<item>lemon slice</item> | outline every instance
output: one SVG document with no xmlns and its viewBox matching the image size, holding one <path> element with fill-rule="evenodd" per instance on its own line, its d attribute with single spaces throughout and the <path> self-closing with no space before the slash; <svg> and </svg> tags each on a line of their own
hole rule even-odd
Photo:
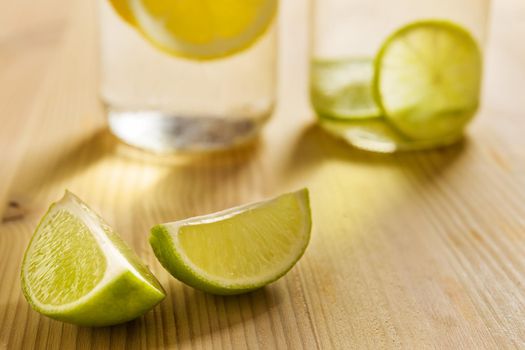
<svg viewBox="0 0 525 350">
<path fill-rule="evenodd" d="M 155 226 L 151 231 L 150 242 L 157 257 L 162 264 L 174 277 L 195 288 L 215 294 L 237 294 L 256 289 L 278 279 L 291 269 L 303 254 L 310 239 L 311 219 L 307 189 L 298 192 L 286 194 L 271 200 L 230 209 L 217 213 Z"/>
<path fill-rule="evenodd" d="M 253 44 L 267 29 L 275 16 L 277 8 L 277 0 L 110 0 L 117 13 L 125 20 L 141 32 L 143 36 L 156 46 L 172 55 L 181 56 L 192 59 L 213 59 L 227 56 L 245 49 Z"/>
<path fill-rule="evenodd" d="M 461 134 L 464 127 L 475 114 L 478 108 L 482 68 L 481 52 L 475 40 L 467 30 L 452 22 L 440 20 L 428 20 L 412 23 L 398 30 L 386 40 L 377 56 L 375 61 L 374 88 L 375 96 L 387 119 L 404 135 L 415 140 L 427 140 L 443 138 Z"/>
<path fill-rule="evenodd" d="M 22 265 L 21 282 L 25 297 L 35 310 L 52 318 L 84 326 L 106 326 L 125 322 L 140 316 L 162 300 L 165 296 L 163 289 L 148 269 L 118 235 L 96 214 L 88 208 L 86 204 L 68 191 L 59 202 L 52 204 L 38 226 L 27 249 Z"/>
</svg>

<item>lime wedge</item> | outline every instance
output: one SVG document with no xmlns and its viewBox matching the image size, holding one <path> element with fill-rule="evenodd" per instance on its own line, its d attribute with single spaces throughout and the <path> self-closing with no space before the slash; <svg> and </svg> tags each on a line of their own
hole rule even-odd
<svg viewBox="0 0 525 350">
<path fill-rule="evenodd" d="M 257 41 L 271 24 L 277 10 L 277 0 L 180 0 L 176 1 L 166 0 L 110 0 L 117 13 L 127 22 L 137 29 L 148 40 L 157 47 L 170 54 L 193 59 L 213 59 L 227 56 L 245 49 Z"/>
<path fill-rule="evenodd" d="M 376 58 L 375 65 L 374 92 L 386 118 L 401 132 L 408 137 L 417 140 L 439 139 L 445 137 L 461 134 L 465 125 L 474 115 L 478 109 L 482 67 L 481 52 L 475 40 L 468 31 L 451 22 L 439 20 L 429 20 L 412 23 L 398 30 L 386 40 Z"/>
<path fill-rule="evenodd" d="M 311 221 L 308 192 L 304 189 L 297 192 L 286 194 L 271 200 L 229 209 L 221 212 L 170 223 L 158 225 L 152 228 L 150 239 L 151 246 L 160 262 L 174 277 L 195 288 L 211 293 L 224 295 L 241 293 L 256 289 L 278 279 L 291 269 L 303 254 L 310 239 Z"/>
<path fill-rule="evenodd" d="M 52 318 L 84 326 L 102 326 L 118 324 L 131 320 L 145 313 L 165 297 L 162 287 L 148 269 L 118 235 L 104 221 L 73 194 L 67 192 L 59 202 L 52 204 L 48 211 L 41 220 L 26 251 L 22 266 L 21 280 L 23 292 L 30 305 L 37 311 Z"/>
<path fill-rule="evenodd" d="M 318 115 L 325 118 L 344 119 L 365 119 L 379 117 L 381 112 L 372 94 L 372 83 L 374 71 L 373 60 L 368 58 L 352 58 L 348 59 L 328 60 L 314 60 L 311 66 L 310 81 L 310 95 L 312 104 Z"/>
</svg>

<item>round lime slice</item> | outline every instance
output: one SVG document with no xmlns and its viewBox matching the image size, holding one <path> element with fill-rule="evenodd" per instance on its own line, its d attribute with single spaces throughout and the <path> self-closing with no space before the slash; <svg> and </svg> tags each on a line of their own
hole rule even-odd
<svg viewBox="0 0 525 350">
<path fill-rule="evenodd" d="M 261 287 L 279 278 L 292 268 L 303 254 L 310 239 L 311 219 L 307 189 L 298 192 L 286 194 L 271 200 L 247 205 L 212 214 L 155 226 L 151 232 L 150 243 L 157 257 L 162 264 L 174 277 L 193 287 L 210 293 L 226 295 L 247 292 Z"/>
<path fill-rule="evenodd" d="M 312 104 L 314 108 L 320 117 L 324 117 L 338 119 L 365 119 L 379 117 L 381 112 L 372 94 L 372 82 L 374 74 L 374 67 L 373 60 L 369 58 L 347 58 L 349 59 L 327 60 L 314 60 L 311 65 L 310 80 L 310 96 Z"/>
<path fill-rule="evenodd" d="M 398 30 L 385 41 L 376 58 L 373 89 L 377 100 L 386 118 L 401 132 L 408 137 L 417 140 L 439 139 L 461 134 L 465 125 L 474 115 L 478 108 L 482 69 L 481 52 L 475 40 L 467 30 L 452 22 L 440 20 L 427 20 L 413 23 Z"/>
<path fill-rule="evenodd" d="M 68 191 L 59 202 L 52 204 L 38 226 L 27 249 L 22 265 L 22 290 L 30 305 L 37 311 L 52 318 L 84 326 L 106 326 L 125 322 L 138 317 L 150 309 L 165 297 L 164 290 L 148 269 L 118 235 L 96 214 L 84 203 Z"/>
</svg>

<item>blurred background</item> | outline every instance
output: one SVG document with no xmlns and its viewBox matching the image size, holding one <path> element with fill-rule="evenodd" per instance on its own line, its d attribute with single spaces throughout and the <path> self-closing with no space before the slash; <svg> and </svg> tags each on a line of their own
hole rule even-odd
<svg viewBox="0 0 525 350">
<path fill-rule="evenodd" d="M 463 143 L 441 150 L 383 155 L 358 151 L 320 129 L 309 103 L 308 84 L 310 6 L 303 0 L 281 0 L 279 17 L 277 106 L 258 140 L 245 146 L 209 155 L 159 157 L 140 152 L 118 142 L 108 131 L 104 110 L 99 98 L 99 50 L 96 2 L 85 0 L 0 1 L 0 279 L 0 348 L 23 349 L 39 342 L 52 349 L 82 344 L 87 348 L 107 347 L 115 343 L 131 347 L 203 346 L 241 344 L 266 348 L 348 348 L 353 344 L 367 344 L 370 348 L 397 347 L 479 348 L 522 347 L 525 343 L 524 294 L 525 230 L 525 122 L 523 108 L 525 69 L 525 6 L 524 0 L 493 0 L 486 46 L 482 106 Z M 153 224 L 208 213 L 305 186 L 311 189 L 314 231 L 309 250 L 297 268 L 286 278 L 255 294 L 232 298 L 215 297 L 193 291 L 162 273 L 159 278 L 169 293 L 167 303 L 135 322 L 105 330 L 88 330 L 44 319 L 29 310 L 18 287 L 18 268 L 25 247 L 40 216 L 67 188 L 75 192 L 114 226 L 156 273 L 162 271 L 143 237 Z"/>
</svg>

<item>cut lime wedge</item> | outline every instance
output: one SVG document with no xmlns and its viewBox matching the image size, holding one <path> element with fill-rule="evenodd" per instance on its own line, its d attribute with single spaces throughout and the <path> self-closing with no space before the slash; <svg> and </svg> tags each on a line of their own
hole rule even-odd
<svg viewBox="0 0 525 350">
<path fill-rule="evenodd" d="M 435 20 L 429 20 L 412 23 L 398 30 L 386 40 L 375 60 L 374 92 L 386 118 L 401 132 L 408 137 L 417 140 L 439 139 L 461 134 L 465 125 L 476 113 L 479 103 L 482 63 L 480 50 L 474 38 L 463 28 L 449 21 Z"/>
<path fill-rule="evenodd" d="M 154 45 L 167 53 L 192 59 L 214 59 L 230 55 L 245 49 L 257 41 L 271 24 L 277 10 L 277 0 L 180 0 L 176 1 L 162 0 L 110 0 L 117 13 Z"/>
<path fill-rule="evenodd" d="M 339 119 L 365 119 L 379 117 L 381 112 L 372 94 L 372 83 L 374 71 L 373 60 L 368 58 L 347 58 L 349 59 L 327 60 L 314 60 L 311 66 L 310 81 L 310 96 L 312 104 L 317 113 L 321 117 Z"/>
<path fill-rule="evenodd" d="M 57 203 L 52 204 L 45 216 L 41 220 L 26 251 L 22 266 L 21 278 L 24 295 L 33 308 L 37 311 L 52 318 L 84 326 L 107 326 L 125 322 L 140 316 L 162 300 L 165 294 L 160 284 L 136 255 L 114 231 L 84 203 L 71 193 L 66 192 L 65 196 Z"/>
<path fill-rule="evenodd" d="M 241 293 L 256 289 L 278 279 L 294 266 L 306 249 L 310 237 L 311 221 L 308 191 L 304 189 L 297 192 L 286 194 L 271 200 L 230 209 L 217 213 L 155 226 L 151 231 L 150 242 L 157 257 L 162 264 L 174 277 L 193 287 L 210 293 L 227 295 Z"/>
</svg>

